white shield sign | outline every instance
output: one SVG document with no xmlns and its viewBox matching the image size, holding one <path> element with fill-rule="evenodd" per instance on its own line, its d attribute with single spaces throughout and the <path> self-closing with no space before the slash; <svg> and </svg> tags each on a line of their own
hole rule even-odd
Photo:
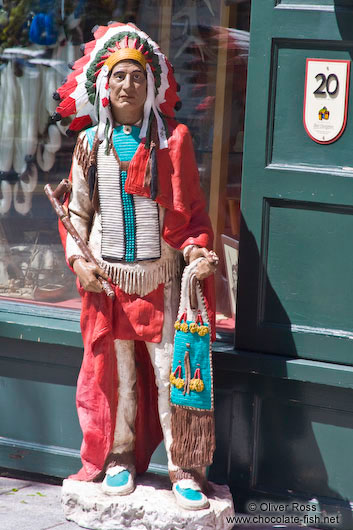
<svg viewBox="0 0 353 530">
<path fill-rule="evenodd" d="M 316 142 L 323 144 L 328 144 L 337 140 L 342 134 L 345 128 L 347 119 L 348 97 L 350 73 L 350 61 L 342 60 L 335 60 L 313 59 L 308 58 L 306 62 L 306 74 L 304 104 L 304 126 L 308 135 Z"/>
</svg>

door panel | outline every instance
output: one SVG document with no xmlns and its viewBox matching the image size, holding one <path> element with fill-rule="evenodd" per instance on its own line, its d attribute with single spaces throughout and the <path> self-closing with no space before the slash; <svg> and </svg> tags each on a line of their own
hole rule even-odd
<svg viewBox="0 0 353 530">
<path fill-rule="evenodd" d="M 347 126 L 343 134 L 336 142 L 326 145 L 317 144 L 306 133 L 303 123 L 303 110 L 306 58 L 352 60 L 353 44 L 343 38 L 353 26 L 353 6 L 342 1 L 310 2 L 313 8 L 308 10 L 309 2 L 264 0 L 252 3 L 252 11 L 242 197 L 242 220 L 240 244 L 238 309 L 236 344 L 239 348 L 349 364 L 353 363 L 353 247 L 351 241 L 353 233 L 353 121 L 350 117 L 353 99 L 353 82 L 350 86 Z"/>
<path fill-rule="evenodd" d="M 341 140 L 324 146 L 313 141 L 303 130 L 303 103 L 306 63 L 306 57 L 312 57 L 326 59 L 351 60 L 353 53 L 353 47 L 344 46 L 334 49 L 325 49 L 318 43 L 311 43 L 310 48 L 306 44 L 301 45 L 296 39 L 284 43 L 274 42 L 273 58 L 275 77 L 275 94 L 270 94 L 275 101 L 272 126 L 273 133 L 272 144 L 269 145 L 269 163 L 291 166 L 304 166 L 304 170 L 319 168 L 340 169 L 347 165 L 347 154 L 350 150 L 353 133 L 353 120 L 348 120 L 346 128 Z"/>
<path fill-rule="evenodd" d="M 264 324 L 272 323 L 286 325 L 282 311 L 276 311 L 278 298 L 288 317 L 292 326 L 315 326 L 319 329 L 325 328 L 324 332 L 345 329 L 353 336 L 353 321 L 351 313 L 341 313 L 341 306 L 349 306 L 353 289 L 351 250 L 349 245 L 342 246 L 341 241 L 345 234 L 353 233 L 353 210 L 330 205 L 310 204 L 297 201 L 267 200 L 264 206 L 266 212 L 264 222 L 266 232 L 263 244 L 266 250 L 267 258 L 263 276 L 268 280 L 261 285 L 264 289 L 260 299 L 263 309 L 261 320 Z M 340 260 L 332 260 L 330 269 L 326 266 L 330 256 L 340 256 Z M 266 285 L 270 283 L 272 287 L 267 297 Z M 277 299 L 271 295 L 275 290 Z M 332 283 L 332 275 L 337 279 Z"/>
</svg>

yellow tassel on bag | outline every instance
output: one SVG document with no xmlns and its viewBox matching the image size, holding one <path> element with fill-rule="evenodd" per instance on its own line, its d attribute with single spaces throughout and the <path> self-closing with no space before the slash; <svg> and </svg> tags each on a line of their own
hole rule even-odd
<svg viewBox="0 0 353 530">
<path fill-rule="evenodd" d="M 189 324 L 189 329 L 191 333 L 194 333 L 198 331 L 198 324 L 197 326 L 196 322 L 193 322 Z"/>
<path fill-rule="evenodd" d="M 201 326 L 199 326 L 198 332 L 199 336 L 202 336 L 200 337 L 207 335 L 209 332 L 209 330 L 207 326 L 203 325 Z"/>
<path fill-rule="evenodd" d="M 181 366 L 179 365 L 174 372 L 170 374 L 170 378 L 169 379 L 171 384 L 175 386 L 178 389 L 182 389 L 184 386 L 184 380 L 185 379 L 181 378 Z"/>
<path fill-rule="evenodd" d="M 204 389 L 204 381 L 203 383 L 202 379 L 192 378 L 190 382 L 190 390 L 193 390 L 197 392 L 202 392 Z"/>
<path fill-rule="evenodd" d="M 195 322 L 191 322 L 190 324 L 177 320 L 174 324 L 174 328 L 178 331 L 179 330 L 185 333 L 189 331 L 192 333 L 196 333 L 197 332 L 199 336 L 204 336 L 208 334 L 209 330 L 208 326 L 203 325 L 199 325 Z"/>
<path fill-rule="evenodd" d="M 184 379 L 180 378 L 176 378 L 174 383 L 176 388 L 178 389 L 182 389 L 184 385 Z"/>
</svg>

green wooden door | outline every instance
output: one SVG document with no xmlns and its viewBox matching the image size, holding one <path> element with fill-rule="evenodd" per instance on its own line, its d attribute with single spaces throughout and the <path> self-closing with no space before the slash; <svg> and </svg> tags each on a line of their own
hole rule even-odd
<svg viewBox="0 0 353 530">
<path fill-rule="evenodd" d="M 252 11 L 242 198 L 242 223 L 240 245 L 239 282 L 236 341 L 238 349 L 262 351 L 346 364 L 353 364 L 353 81 L 350 85 L 347 126 L 343 134 L 334 144 L 322 145 L 313 141 L 306 132 L 303 123 L 303 110 L 306 58 L 345 60 L 351 61 L 353 57 L 353 0 L 262 0 L 252 2 Z"/>
</svg>

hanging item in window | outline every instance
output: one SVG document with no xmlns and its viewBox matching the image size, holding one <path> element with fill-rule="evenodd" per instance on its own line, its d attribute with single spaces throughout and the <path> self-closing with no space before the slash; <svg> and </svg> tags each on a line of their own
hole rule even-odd
<svg viewBox="0 0 353 530">
<path fill-rule="evenodd" d="M 55 110 L 56 103 L 52 98 L 52 94 L 68 72 L 67 64 L 75 60 L 79 56 L 78 46 L 73 44 L 72 38 L 75 34 L 86 4 L 86 0 L 81 0 L 73 7 L 67 8 L 64 1 L 37 0 L 37 2 L 23 0 L 15 5 L 8 1 L 0 10 L 0 152 L 0 176 L 1 182 L 0 215 L 5 215 L 13 208 L 17 214 L 26 215 L 31 211 L 33 193 L 36 188 L 38 180 L 38 169 L 47 172 L 52 169 L 56 159 L 56 154 L 62 146 L 62 135 L 66 134 L 70 119 L 63 123 L 55 123 L 51 117 Z"/>
</svg>

